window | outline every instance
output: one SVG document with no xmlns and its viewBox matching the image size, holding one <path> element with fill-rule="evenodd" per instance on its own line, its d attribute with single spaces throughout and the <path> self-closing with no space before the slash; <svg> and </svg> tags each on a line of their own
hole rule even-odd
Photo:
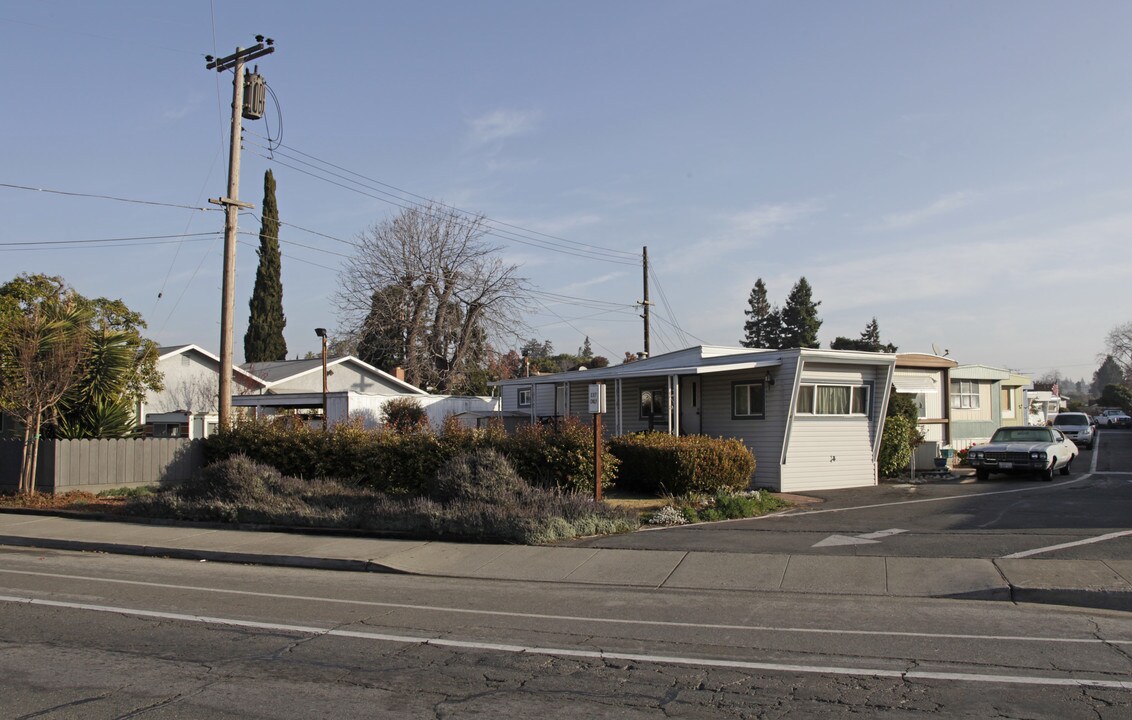
<svg viewBox="0 0 1132 720">
<path fill-rule="evenodd" d="M 647 419 L 658 420 L 663 419 L 667 420 L 667 390 L 664 388 L 653 388 L 649 389 L 640 389 L 639 419 L 643 420 Z"/>
<path fill-rule="evenodd" d="M 530 387 L 518 388 L 518 402 L 517 400 L 518 407 L 531 407 L 532 401 L 532 390 Z"/>
<path fill-rule="evenodd" d="M 956 409 L 979 409 L 980 405 L 979 384 L 974 381 L 951 380 L 951 408 Z"/>
<path fill-rule="evenodd" d="M 869 387 L 864 385 L 838 385 L 804 384 L 800 386 L 796 411 L 797 415 L 867 415 L 869 411 Z"/>
<path fill-rule="evenodd" d="M 928 417 L 927 406 L 927 393 L 916 393 L 913 397 L 917 412 L 917 418 L 922 419 Z"/>
<path fill-rule="evenodd" d="M 766 388 L 763 380 L 756 383 L 732 383 L 732 419 L 751 418 L 765 418 L 765 404 Z"/>
</svg>

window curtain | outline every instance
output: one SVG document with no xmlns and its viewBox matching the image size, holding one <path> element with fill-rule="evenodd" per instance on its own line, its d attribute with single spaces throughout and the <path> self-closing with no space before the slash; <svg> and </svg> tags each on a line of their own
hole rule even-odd
<svg viewBox="0 0 1132 720">
<path fill-rule="evenodd" d="M 850 411 L 851 388 L 846 386 L 818 386 L 816 390 L 815 409 L 818 414 L 836 415 L 841 414 L 848 415 Z"/>
</svg>

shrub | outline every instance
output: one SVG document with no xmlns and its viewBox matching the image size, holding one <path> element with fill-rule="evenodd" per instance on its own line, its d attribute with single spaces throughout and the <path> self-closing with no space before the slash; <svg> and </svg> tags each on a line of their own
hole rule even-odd
<svg viewBox="0 0 1132 720">
<path fill-rule="evenodd" d="M 382 423 L 391 431 L 401 433 L 410 433 L 423 431 L 429 428 L 429 423 L 427 413 L 419 401 L 411 397 L 400 397 L 386 402 L 382 407 L 381 416 Z"/>
<path fill-rule="evenodd" d="M 440 435 L 425 427 L 413 432 L 369 431 L 354 423 L 339 423 L 326 430 L 284 421 L 247 421 L 222 430 L 204 441 L 205 462 L 214 462 L 240 454 L 273 467 L 283 474 L 301 478 L 337 478 L 395 495 L 427 495 L 437 471 L 452 457 L 484 448 L 494 449 L 506 457 L 519 476 L 531 483 L 568 492 L 593 492 L 593 430 L 575 418 L 566 418 L 557 428 L 546 426 L 524 427 L 510 437 L 498 425 L 483 429 L 468 429 L 449 417 Z M 611 486 L 619 462 L 603 444 L 603 489 Z"/>
<path fill-rule="evenodd" d="M 553 490 L 530 487 L 513 476 L 506 478 L 506 461 L 488 451 L 476 451 L 446 468 L 452 477 L 475 478 L 475 472 L 464 473 L 458 466 L 464 461 L 478 470 L 480 479 L 490 474 L 490 482 L 457 484 L 453 499 L 442 502 L 423 497 L 397 498 L 366 488 L 329 480 L 301 480 L 283 475 L 270 467 L 237 455 L 210 465 L 183 485 L 131 500 L 127 511 L 137 515 L 195 520 L 317 527 L 351 528 L 424 538 L 540 543 L 593 534 L 631 531 L 637 527 L 636 516 L 577 495 L 564 496 Z"/>
<path fill-rule="evenodd" d="M 455 500 L 478 500 L 486 502 L 498 502 L 517 495 L 527 486 L 504 457 L 496 451 L 488 448 L 482 448 L 452 457 L 439 469 L 430 485 L 429 495 L 432 499 L 444 502 Z"/>
<path fill-rule="evenodd" d="M 916 425 L 903 414 L 886 417 L 881 440 L 881 445 L 878 458 L 878 470 L 880 475 L 884 477 L 892 477 L 898 475 L 910 464 L 913 445 L 912 439 L 917 432 Z"/>
<path fill-rule="evenodd" d="M 537 486 L 555 488 L 565 492 L 592 494 L 594 489 L 594 440 L 592 427 L 573 417 L 566 417 L 559 421 L 558 426 L 538 425 L 521 426 L 513 435 L 503 437 L 499 448 L 523 478 Z M 619 462 L 603 441 L 602 446 L 602 489 L 611 487 L 618 470 Z"/>
<path fill-rule="evenodd" d="M 911 395 L 896 392 L 894 387 L 890 395 L 878 459 L 878 472 L 883 477 L 893 477 L 899 474 L 910 465 L 913 449 L 925 439 L 918 426 L 918 411 L 914 400 Z"/>
<path fill-rule="evenodd" d="M 748 488 L 756 465 L 754 456 L 740 440 L 716 438 L 698 435 L 678 437 L 660 433 L 636 433 L 617 437 L 610 441 L 610 450 L 621 462 L 618 478 L 618 488 L 660 494 L 666 493 L 678 495 L 692 492 L 713 493 L 722 490 L 734 492 Z"/>
</svg>

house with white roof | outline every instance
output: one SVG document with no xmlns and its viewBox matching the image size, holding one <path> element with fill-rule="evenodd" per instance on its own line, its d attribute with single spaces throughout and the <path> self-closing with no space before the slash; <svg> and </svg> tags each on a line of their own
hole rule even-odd
<svg viewBox="0 0 1132 720">
<path fill-rule="evenodd" d="M 572 415 L 590 422 L 589 395 L 592 385 L 605 385 L 606 409 L 602 415 L 603 431 L 610 436 L 649 430 L 678 434 L 699 434 L 740 439 L 753 451 L 757 465 L 752 485 L 784 492 L 864 486 L 877 484 L 877 459 L 896 358 L 895 354 L 815 349 L 764 350 L 704 345 L 668 353 L 617 366 L 499 381 L 503 413 L 527 412 L 534 423 Z"/>
</svg>

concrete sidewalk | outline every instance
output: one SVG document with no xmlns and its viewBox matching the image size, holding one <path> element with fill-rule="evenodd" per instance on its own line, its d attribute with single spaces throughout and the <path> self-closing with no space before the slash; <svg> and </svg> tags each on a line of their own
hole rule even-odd
<svg viewBox="0 0 1132 720">
<path fill-rule="evenodd" d="M 0 511 L 0 545 L 87 551 L 309 568 L 399 573 L 432 576 L 666 588 L 763 591 L 873 596 L 950 598 L 1044 603 L 1132 611 L 1132 561 L 871 557 L 634 550 L 456 543 L 353 537 L 318 534 L 219 529 L 188 524 L 163 524 L 85 519 Z"/>
</svg>

